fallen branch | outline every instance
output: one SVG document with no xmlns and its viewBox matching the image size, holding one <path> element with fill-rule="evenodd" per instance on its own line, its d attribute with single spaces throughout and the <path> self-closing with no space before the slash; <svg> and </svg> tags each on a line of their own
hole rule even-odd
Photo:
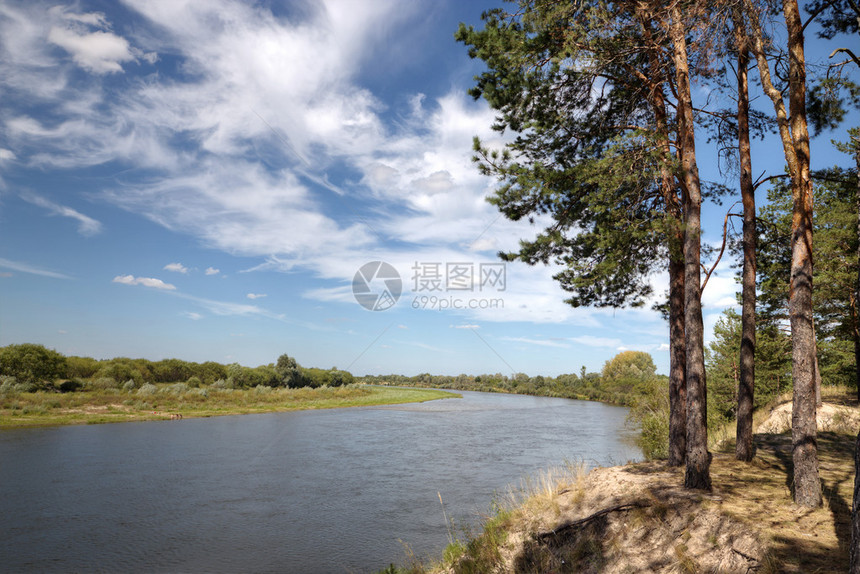
<svg viewBox="0 0 860 574">
<path fill-rule="evenodd" d="M 734 548 L 731 548 L 732 552 L 733 552 L 739 555 L 745 559 L 752 562 L 756 562 L 758 563 L 761 561 L 756 558 L 742 552 Z"/>
<path fill-rule="evenodd" d="M 632 508 L 640 508 L 652 505 L 646 502 L 635 502 L 618 505 L 601 510 L 589 516 L 561 525 L 550 531 L 535 534 L 534 537 L 536 540 L 543 541 L 548 538 L 553 537 L 567 530 L 581 526 L 597 518 L 613 512 L 628 510 Z"/>
</svg>

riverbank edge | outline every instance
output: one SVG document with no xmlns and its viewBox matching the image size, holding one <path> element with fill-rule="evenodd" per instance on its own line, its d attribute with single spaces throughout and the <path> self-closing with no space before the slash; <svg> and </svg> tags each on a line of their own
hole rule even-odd
<svg viewBox="0 0 860 574">
<path fill-rule="evenodd" d="M 73 393 L 63 394 L 41 392 L 23 393 L 4 398 L 0 406 L 0 430 L 37 427 L 171 420 L 306 410 L 384 406 L 415 403 L 462 397 L 458 392 L 439 389 L 390 387 L 382 385 L 358 385 L 328 388 L 275 389 L 262 393 L 255 390 L 211 390 L 206 397 L 189 402 L 182 402 L 183 397 L 166 394 L 150 397 L 137 397 L 120 391 L 93 393 L 90 401 L 78 401 L 70 408 L 65 408 L 61 402 L 72 397 Z"/>
<path fill-rule="evenodd" d="M 404 566 L 389 566 L 382 574 L 457 574 L 467 572 L 611 572 L 641 571 L 670 572 L 844 572 L 847 568 L 854 472 L 853 455 L 856 429 L 837 425 L 835 430 L 819 430 L 820 472 L 825 499 L 822 507 L 812 510 L 795 506 L 791 498 L 791 432 L 766 432 L 770 416 L 755 435 L 756 455 L 750 464 L 734 460 L 734 441 L 725 441 L 714 449 L 711 470 L 714 488 L 709 492 L 682 489 L 684 467 L 670 467 L 663 461 L 648 461 L 587 470 L 581 465 L 552 469 L 524 482 L 524 489 L 510 492 L 476 534 L 458 538 L 449 530 L 451 544 L 438 556 L 423 560 L 409 559 Z"/>
</svg>

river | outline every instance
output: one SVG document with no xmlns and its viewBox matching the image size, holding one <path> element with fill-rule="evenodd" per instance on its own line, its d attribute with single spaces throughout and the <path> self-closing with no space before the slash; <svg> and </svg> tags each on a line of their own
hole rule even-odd
<svg viewBox="0 0 860 574">
<path fill-rule="evenodd" d="M 476 525 L 498 493 L 541 470 L 567 461 L 582 461 L 592 466 L 618 464 L 642 458 L 624 425 L 626 409 L 585 401 L 484 393 L 463 392 L 463 398 L 404 405 L 149 422 L 5 430 L 0 433 L 0 566 L 6 572 L 374 572 L 392 563 L 404 563 L 407 545 L 416 555 L 437 557 L 448 541 L 448 529 L 440 500 L 457 533 Z"/>
</svg>

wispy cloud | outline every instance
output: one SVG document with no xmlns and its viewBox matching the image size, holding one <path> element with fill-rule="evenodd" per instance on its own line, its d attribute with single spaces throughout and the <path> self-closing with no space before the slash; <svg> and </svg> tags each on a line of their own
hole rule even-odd
<svg viewBox="0 0 860 574">
<path fill-rule="evenodd" d="M 99 233 L 102 229 L 102 224 L 98 221 L 70 207 L 56 203 L 40 195 L 30 192 L 24 192 L 20 194 L 21 198 L 28 202 L 48 210 L 51 214 L 71 218 L 78 222 L 78 230 L 80 234 L 87 236 L 91 236 Z"/>
<path fill-rule="evenodd" d="M 166 283 L 159 279 L 147 277 L 136 277 L 130 274 L 128 275 L 116 276 L 111 282 L 127 285 L 140 285 L 156 289 L 165 290 L 175 290 L 176 288 L 173 284 Z"/>
<path fill-rule="evenodd" d="M 176 272 L 184 274 L 187 274 L 189 270 L 183 264 L 178 262 L 176 262 L 165 265 L 163 269 L 169 271 Z"/>
<path fill-rule="evenodd" d="M 19 272 L 54 278 L 63 279 L 71 279 L 72 277 L 64 274 L 44 269 L 27 264 L 10 260 L 4 258 L 0 258 L 0 267 L 14 270 Z"/>
<path fill-rule="evenodd" d="M 251 316 L 255 315 L 281 320 L 285 319 L 282 315 L 278 315 L 271 312 L 256 305 L 228 302 L 215 300 L 196 296 L 179 292 L 176 292 L 172 295 L 194 302 L 216 315 L 223 316 Z"/>
<path fill-rule="evenodd" d="M 578 344 L 593 347 L 598 347 L 615 348 L 619 347 L 622 343 L 621 339 L 614 338 L 598 337 L 590 335 L 583 335 L 569 339 Z"/>
<path fill-rule="evenodd" d="M 479 325 L 473 324 L 464 324 L 460 325 L 450 325 L 449 328 L 460 329 L 479 329 L 480 327 Z"/>
<path fill-rule="evenodd" d="M 523 337 L 502 337 L 502 340 L 525 343 L 534 345 L 559 348 L 569 348 L 570 345 L 551 339 L 535 339 Z"/>
<path fill-rule="evenodd" d="M 214 275 L 218 275 L 220 272 L 220 270 L 216 268 L 210 267 L 208 267 L 205 271 L 205 275 L 210 276 Z"/>
<path fill-rule="evenodd" d="M 248 293 L 246 296 L 249 300 L 250 299 L 254 300 L 267 297 L 267 294 Z"/>
<path fill-rule="evenodd" d="M 203 315 L 199 313 L 187 311 L 186 311 L 182 313 L 182 315 L 192 320 L 196 321 L 202 319 Z"/>
</svg>

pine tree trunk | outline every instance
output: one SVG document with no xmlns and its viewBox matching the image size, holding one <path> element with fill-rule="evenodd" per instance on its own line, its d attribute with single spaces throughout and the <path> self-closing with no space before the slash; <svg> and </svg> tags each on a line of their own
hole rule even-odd
<svg viewBox="0 0 860 574">
<path fill-rule="evenodd" d="M 853 310 L 854 330 L 855 368 L 858 401 L 860 401 L 860 139 L 854 138 L 854 145 L 856 146 L 855 159 L 857 170 L 857 187 L 855 200 L 856 204 L 857 218 L 857 228 L 858 244 L 857 253 L 858 263 L 857 278 L 855 284 L 855 290 Z"/>
<path fill-rule="evenodd" d="M 851 535 L 849 553 L 849 574 L 860 574 L 860 434 L 858 434 L 855 444 L 854 461 L 855 474 L 851 520 Z"/>
<path fill-rule="evenodd" d="M 792 426 L 795 502 L 801 506 L 818 507 L 822 502 L 817 449 L 817 429 L 815 391 L 815 347 L 812 298 L 813 265 L 812 254 L 812 217 L 813 209 L 808 130 L 806 118 L 806 77 L 803 29 L 797 0 L 782 0 L 788 36 L 789 66 L 789 120 L 797 170 L 792 177 L 793 208 L 791 245 L 792 251 L 789 310 L 792 338 L 792 373 L 794 388 L 793 399 Z"/>
<path fill-rule="evenodd" d="M 707 449 L 707 405 L 703 338 L 704 332 L 702 316 L 700 271 L 701 259 L 701 209 L 702 197 L 695 150 L 695 137 L 687 51 L 684 24 L 677 4 L 671 10 L 670 32 L 673 49 L 678 99 L 677 107 L 678 125 L 678 146 L 681 162 L 681 178 L 685 191 L 684 215 L 685 229 L 684 250 L 685 272 L 685 322 L 687 401 L 687 419 L 685 487 L 693 489 L 711 489 L 709 469 L 711 456 Z"/>
<path fill-rule="evenodd" d="M 670 409 L 669 466 L 682 466 L 686 459 L 686 421 L 687 417 L 686 366 L 685 315 L 684 309 L 685 287 L 685 268 L 683 258 L 683 232 L 679 231 L 669 261 L 669 298 L 670 310 L 669 314 L 670 332 Z"/>
<path fill-rule="evenodd" d="M 819 367 L 819 363 L 817 341 L 817 331 L 815 327 L 815 322 L 813 316 L 813 330 L 814 352 L 814 369 L 815 401 L 816 407 L 821 407 L 822 403 L 822 396 L 821 391 L 822 379 Z"/>
<path fill-rule="evenodd" d="M 685 291 L 684 236 L 681 204 L 679 200 L 679 191 L 671 165 L 673 159 L 663 81 L 654 80 L 649 99 L 655 118 L 656 130 L 661 140 L 662 161 L 661 168 L 661 191 L 665 205 L 665 216 L 667 223 L 667 240 L 669 255 L 668 267 L 669 277 L 669 325 L 670 347 L 669 397 L 669 443 L 668 466 L 682 466 L 686 461 L 686 355 L 684 303 Z M 656 51 L 652 49 L 648 54 L 652 69 L 657 70 L 662 67 Z M 649 20 L 642 19 L 642 29 L 645 39 L 651 40 Z"/>
<path fill-rule="evenodd" d="M 754 457 L 752 416 L 754 400 L 756 327 L 756 211 L 752 173 L 749 128 L 749 102 L 747 69 L 749 64 L 748 50 L 746 45 L 744 29 L 741 18 L 735 18 L 735 32 L 738 49 L 738 143 L 740 162 L 740 184 L 743 207 L 743 260 L 742 283 L 742 337 L 739 362 L 740 366 L 740 379 L 738 387 L 737 429 L 736 440 L 736 459 L 749 462 Z"/>
</svg>

